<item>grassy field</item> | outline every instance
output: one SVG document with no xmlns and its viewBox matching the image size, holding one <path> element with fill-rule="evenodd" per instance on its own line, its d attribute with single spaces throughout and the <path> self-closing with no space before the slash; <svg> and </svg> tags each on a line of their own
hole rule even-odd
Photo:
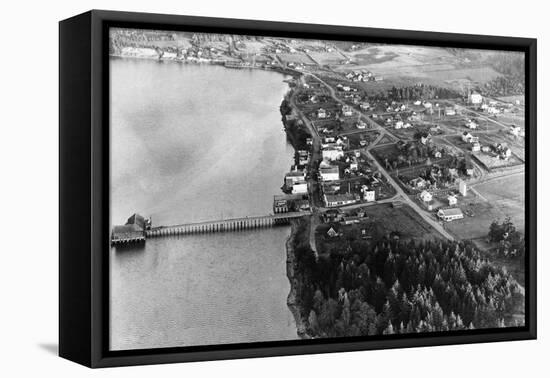
<svg viewBox="0 0 550 378">
<path fill-rule="evenodd" d="M 299 63 L 306 64 L 312 64 L 316 63 L 312 61 L 306 54 L 302 53 L 279 53 L 281 54 L 277 54 L 277 55 L 282 62 L 286 64 L 290 63 L 301 64 Z"/>
<path fill-rule="evenodd" d="M 474 185 L 466 197 L 459 197 L 459 205 L 464 211 L 472 214 L 473 216 L 466 215 L 464 219 L 451 222 L 445 224 L 445 228 L 459 239 L 473 239 L 486 238 L 491 223 L 495 220 L 503 220 L 509 216 L 519 231 L 523 232 L 525 227 L 525 197 L 524 174 L 516 174 L 509 176 L 491 180 L 481 184 Z"/>
<path fill-rule="evenodd" d="M 349 240 L 360 235 L 362 229 L 366 229 L 366 234 L 376 240 L 388 235 L 395 231 L 403 241 L 411 239 L 416 240 L 438 239 L 442 236 L 422 219 L 413 209 L 406 205 L 395 209 L 391 204 L 380 204 L 363 207 L 366 216 L 360 224 L 356 224 L 343 226 L 337 228 L 343 233 L 343 237 L 331 238 L 327 236 L 327 232 L 330 228 L 335 226 L 329 223 L 320 225 L 316 230 L 317 246 L 320 253 L 328 253 L 332 251 L 341 250 L 347 247 L 342 243 L 348 243 Z"/>
<path fill-rule="evenodd" d="M 322 52 L 309 52 L 308 55 L 315 61 L 320 65 L 337 65 L 341 63 L 346 58 L 336 51 L 326 52 Z"/>
</svg>

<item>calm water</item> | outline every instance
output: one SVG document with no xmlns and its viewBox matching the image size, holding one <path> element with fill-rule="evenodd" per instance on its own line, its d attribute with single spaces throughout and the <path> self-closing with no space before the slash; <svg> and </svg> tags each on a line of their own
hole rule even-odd
<svg viewBox="0 0 550 378">
<path fill-rule="evenodd" d="M 261 71 L 233 70 L 211 65 L 190 65 L 149 61 L 111 59 L 111 181 L 111 223 L 120 224 L 134 212 L 152 216 L 154 225 L 171 224 L 270 213 L 273 194 L 279 193 L 284 173 L 292 163 L 293 151 L 286 141 L 278 108 L 287 87 L 281 74 Z M 147 348 L 292 339 L 297 338 L 295 323 L 285 301 L 290 288 L 286 274 L 286 258 L 285 243 L 289 227 L 221 234 L 198 235 L 147 240 L 145 247 L 111 251 L 111 349 Z"/>
</svg>

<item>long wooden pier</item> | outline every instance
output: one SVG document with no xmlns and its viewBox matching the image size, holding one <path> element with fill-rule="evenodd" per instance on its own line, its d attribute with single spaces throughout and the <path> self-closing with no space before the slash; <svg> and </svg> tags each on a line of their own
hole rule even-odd
<svg viewBox="0 0 550 378">
<path fill-rule="evenodd" d="M 291 220 L 312 214 L 308 211 L 302 212 L 290 212 L 271 215 L 237 218 L 184 224 L 169 226 L 159 226 L 146 231 L 146 238 L 154 237 L 195 234 L 222 232 L 228 232 L 244 230 L 248 229 L 265 228 L 281 225 L 289 224 Z"/>
</svg>

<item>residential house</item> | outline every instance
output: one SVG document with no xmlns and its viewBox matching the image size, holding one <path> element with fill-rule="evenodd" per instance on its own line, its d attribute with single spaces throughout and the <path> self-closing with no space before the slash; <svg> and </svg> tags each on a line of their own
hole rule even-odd
<svg viewBox="0 0 550 378">
<path fill-rule="evenodd" d="M 370 108 L 370 104 L 368 102 L 364 102 L 360 104 L 360 108 L 363 110 L 368 110 Z"/>
<path fill-rule="evenodd" d="M 482 104 L 483 100 L 483 99 L 482 95 L 477 92 L 473 91 L 469 96 L 468 102 L 471 104 L 475 105 L 479 105 Z"/>
<path fill-rule="evenodd" d="M 338 236 L 339 235 L 338 232 L 337 233 L 333 227 L 329 227 L 331 228 L 327 231 L 327 235 L 331 238 L 334 238 Z"/>
<path fill-rule="evenodd" d="M 455 220 L 461 219 L 465 218 L 460 208 L 449 208 L 447 209 L 441 209 L 437 212 L 437 216 L 444 221 L 449 222 Z"/>
<path fill-rule="evenodd" d="M 457 205 L 458 199 L 457 201 L 457 197 L 453 195 L 449 195 L 447 198 L 449 206 L 453 206 Z"/>
<path fill-rule="evenodd" d="M 465 131 L 464 131 L 462 135 L 462 140 L 463 142 L 470 143 L 471 138 L 473 138 L 473 137 L 469 132 Z"/>
<path fill-rule="evenodd" d="M 302 166 L 306 165 L 308 164 L 310 159 L 309 152 L 305 150 L 298 150 L 298 164 Z"/>
<path fill-rule="evenodd" d="M 493 106 L 489 106 L 487 109 L 487 112 L 490 114 L 495 115 L 500 113 L 501 112 L 500 109 L 497 108 Z"/>
<path fill-rule="evenodd" d="M 421 177 L 418 177 L 409 181 L 409 185 L 414 188 L 419 189 L 424 189 L 427 185 L 427 184 L 426 180 Z"/>
<path fill-rule="evenodd" d="M 472 144 L 472 152 L 479 152 L 481 148 L 481 146 L 479 142 L 475 142 L 473 143 Z"/>
<path fill-rule="evenodd" d="M 431 193 L 425 190 L 421 192 L 420 197 L 423 202 L 428 202 L 432 201 L 433 197 Z"/>
<path fill-rule="evenodd" d="M 342 112 L 343 116 L 348 117 L 353 115 L 353 110 L 351 106 L 347 105 L 343 105 L 342 108 Z"/>
<path fill-rule="evenodd" d="M 323 108 L 319 108 L 317 111 L 317 118 L 322 119 L 328 118 L 327 117 L 327 111 Z"/>
<path fill-rule="evenodd" d="M 452 116 L 456 115 L 456 111 L 454 107 L 445 107 L 445 115 L 448 116 Z"/>
<path fill-rule="evenodd" d="M 374 202 L 376 198 L 374 190 L 366 190 L 363 192 L 364 200 L 367 202 Z"/>
<path fill-rule="evenodd" d="M 470 129 L 476 129 L 478 128 L 478 124 L 473 120 L 468 120 L 466 124 L 466 127 Z"/>
</svg>

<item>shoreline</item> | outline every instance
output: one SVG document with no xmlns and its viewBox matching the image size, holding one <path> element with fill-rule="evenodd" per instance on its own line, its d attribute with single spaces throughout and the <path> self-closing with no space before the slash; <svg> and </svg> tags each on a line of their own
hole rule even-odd
<svg viewBox="0 0 550 378">
<path fill-rule="evenodd" d="M 228 60 L 219 60 L 199 58 L 189 59 L 179 59 L 176 57 L 162 57 L 150 55 L 138 54 L 134 55 L 122 54 L 116 54 L 110 53 L 109 57 L 120 59 L 130 59 L 163 62 L 170 62 L 183 64 L 204 65 L 208 65 L 219 66 L 230 69 L 245 70 L 259 70 L 271 72 L 276 72 L 293 77 L 297 75 L 301 75 L 302 73 L 293 69 L 277 66 L 227 66 Z"/>
<path fill-rule="evenodd" d="M 291 221 L 291 226 L 290 233 L 285 244 L 286 248 L 286 265 L 287 277 L 290 284 L 290 291 L 287 297 L 287 305 L 295 320 L 297 333 L 300 339 L 310 339 L 311 337 L 307 332 L 306 320 L 302 317 L 300 305 L 297 298 L 297 293 L 300 279 L 297 267 L 295 249 L 298 225 L 298 221 Z M 283 99 L 280 106 L 281 112 L 281 120 L 287 139 L 292 145 L 295 155 L 299 149 L 297 146 L 298 142 L 295 132 L 287 123 L 284 115 L 282 109 L 283 104 L 287 103 L 288 97 L 292 95 L 292 86 L 287 82 L 289 89 Z M 295 75 L 300 73 L 294 72 L 293 79 L 295 79 Z"/>
<path fill-rule="evenodd" d="M 297 338 L 304 339 L 312 338 L 306 333 L 306 322 L 302 317 L 299 304 L 297 302 L 297 287 L 299 279 L 297 276 L 296 257 L 294 251 L 294 246 L 297 236 L 296 232 L 298 224 L 293 220 L 290 225 L 290 233 L 285 243 L 286 261 L 286 275 L 290 285 L 290 290 L 286 299 L 287 306 L 295 321 Z M 120 59 L 142 60 L 149 61 L 156 61 L 161 63 L 170 62 L 183 64 L 219 66 L 230 69 L 249 70 L 259 70 L 271 72 L 275 72 L 292 77 L 292 79 L 288 78 L 283 81 L 287 84 L 288 88 L 279 104 L 284 103 L 292 88 L 291 82 L 303 73 L 282 67 L 227 67 L 224 60 L 217 61 L 210 59 L 205 59 L 183 60 L 175 58 L 159 58 L 158 56 L 117 54 L 109 54 L 109 57 Z M 286 137 L 292 146 L 295 155 L 297 151 L 296 137 L 285 122 L 284 115 L 281 119 Z"/>
<path fill-rule="evenodd" d="M 296 222 L 291 222 L 291 232 L 285 244 L 287 257 L 286 262 L 287 277 L 290 283 L 290 291 L 287 297 L 287 305 L 291 312 L 295 320 L 297 332 L 298 336 L 302 339 L 310 339 L 311 337 L 307 334 L 305 322 L 301 315 L 299 305 L 297 302 L 297 290 L 296 288 L 298 279 L 296 271 L 296 259 L 294 251 L 294 245 L 296 234 L 296 230 L 297 226 Z"/>
</svg>

